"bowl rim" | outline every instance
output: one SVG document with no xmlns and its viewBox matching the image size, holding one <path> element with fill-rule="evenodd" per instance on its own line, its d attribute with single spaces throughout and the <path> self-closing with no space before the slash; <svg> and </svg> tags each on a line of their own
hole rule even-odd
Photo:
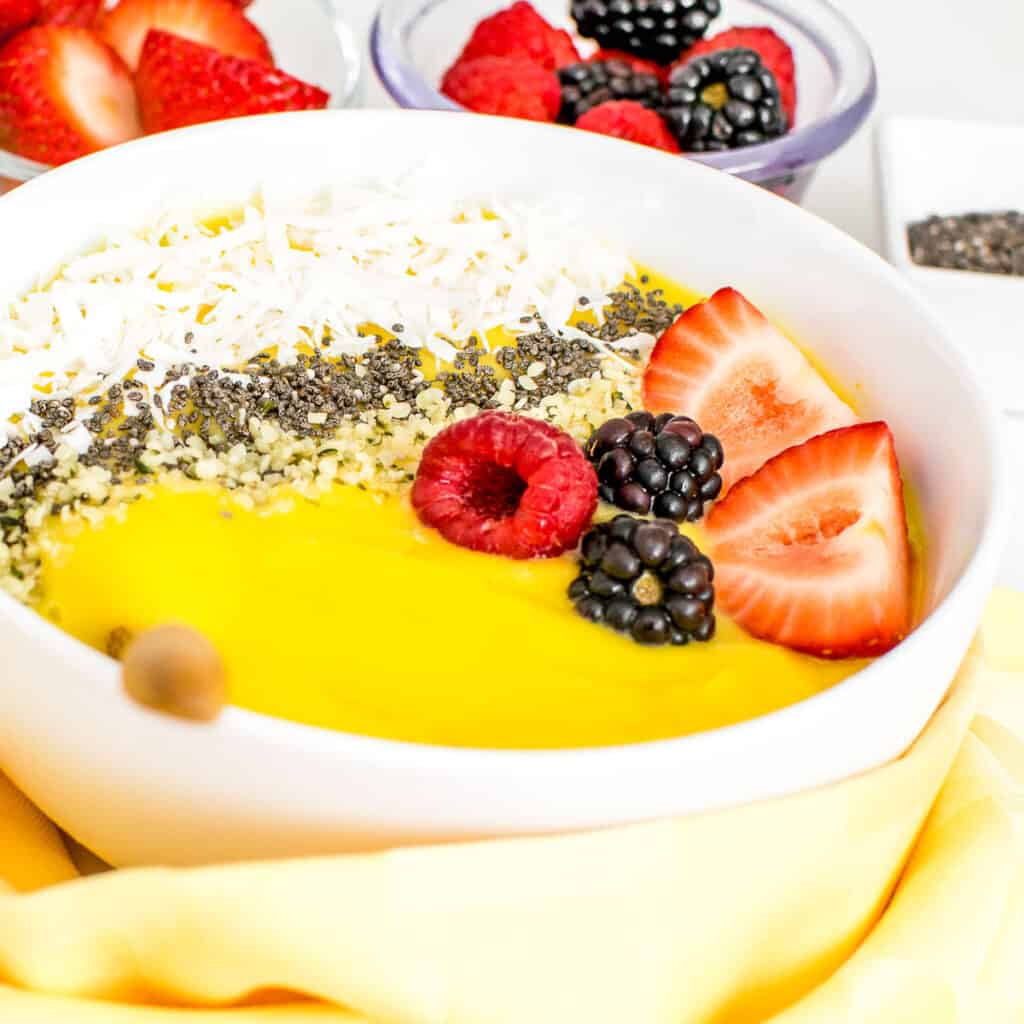
<svg viewBox="0 0 1024 1024">
<path fill-rule="evenodd" d="M 759 145 L 718 153 L 686 154 L 691 160 L 755 181 L 768 181 L 819 161 L 841 147 L 859 130 L 875 106 L 878 94 L 877 73 L 869 45 L 850 19 L 828 0 L 748 0 L 794 27 L 813 41 L 835 77 L 836 88 L 828 110 L 823 116 L 790 132 L 779 139 Z M 396 0 L 383 0 L 370 28 L 370 57 L 379 81 L 392 99 L 402 108 L 468 112 L 420 75 L 403 44 L 408 31 L 394 24 Z M 418 16 L 436 7 L 441 0 L 428 0 Z M 828 32 L 814 26 L 818 18 L 832 24 Z M 849 50 L 844 59 L 839 50 Z"/>
<path fill-rule="evenodd" d="M 337 54 L 344 72 L 344 84 L 339 93 L 332 94 L 328 109 L 343 109 L 354 105 L 360 101 L 364 90 L 366 74 L 366 61 L 356 36 L 344 14 L 341 0 L 315 0 L 331 24 L 333 36 L 337 45 Z M 54 169 L 58 165 L 50 165 L 18 155 L 0 146 L 0 181 L 5 178 L 18 183 L 24 183 Z"/>
<path fill-rule="evenodd" d="M 949 337 L 943 323 L 904 276 L 872 250 L 837 227 L 781 197 L 741 180 L 695 167 L 689 171 L 749 199 L 755 187 L 761 203 L 781 204 L 836 247 L 870 263 L 929 327 L 929 347 L 955 368 L 962 387 L 978 418 L 991 486 L 973 552 L 947 593 L 922 622 L 899 645 L 834 686 L 801 701 L 748 720 L 695 733 L 649 741 L 603 746 L 559 748 L 489 748 L 450 746 L 374 737 L 296 722 L 231 706 L 206 730 L 211 740 L 233 736 L 311 753 L 352 756 L 378 763 L 429 759 L 437 768 L 461 771 L 499 767 L 543 772 L 546 768 L 574 763 L 580 770 L 600 762 L 606 772 L 609 758 L 622 768 L 657 759 L 684 744 L 698 756 L 702 747 L 742 749 L 746 737 L 774 726 L 779 733 L 799 718 L 814 720 L 816 711 L 834 715 L 837 705 L 853 701 L 856 688 L 886 672 L 901 677 L 915 664 L 917 654 L 956 612 L 957 599 L 976 582 L 993 576 L 1008 533 L 1012 511 L 1009 452 L 998 410 L 989 402 L 970 362 Z M 142 148 L 175 151 L 183 142 L 213 138 L 225 146 L 232 131 L 244 133 L 259 121 L 263 141 L 277 123 L 309 121 L 320 134 L 323 120 L 445 119 L 446 113 L 433 111 L 357 109 L 263 115 L 201 125 L 147 137 L 79 159 L 31 181 L 0 200 L 0 222 L 7 204 L 33 201 L 36 192 L 57 188 L 87 165 L 115 164 L 125 151 L 139 152 Z M 111 689 L 120 689 L 116 662 L 70 635 L 0 589 L 0 616 L 62 661 L 75 661 Z M 481 123 L 501 124 L 501 132 L 531 134 L 563 133 L 560 126 L 481 116 Z M 672 160 L 675 155 L 636 145 L 634 158 L 641 161 Z M 624 146 L 621 141 L 587 133 L 589 147 Z M 160 716 L 167 727 L 195 731 L 195 725 Z"/>
</svg>

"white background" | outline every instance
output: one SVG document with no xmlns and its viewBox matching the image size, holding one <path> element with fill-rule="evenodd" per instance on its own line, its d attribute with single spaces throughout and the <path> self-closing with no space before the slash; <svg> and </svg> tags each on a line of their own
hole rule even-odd
<svg viewBox="0 0 1024 1024">
<path fill-rule="evenodd" d="M 880 248 L 881 230 L 874 148 L 874 126 L 882 115 L 897 114 L 1024 122 L 1024 0 L 832 0 L 858 25 L 873 50 L 879 75 L 879 103 L 871 122 L 847 147 L 824 163 L 806 198 L 805 206 L 874 248 Z M 1024 532 L 1012 539 L 1001 581 L 1024 588 Z M 1007 433 L 1014 475 L 1024 482 L 1024 418 L 1007 419 Z M 375 5 L 367 0 L 340 0 L 359 37 L 365 40 Z M 369 69 L 365 99 L 370 106 L 390 103 Z M 1022 167 L 1020 207 L 1024 209 L 1024 171 Z M 1024 349 L 1021 354 L 1021 385 L 1024 389 Z M 943 443 L 955 443 L 955 424 L 951 424 L 950 438 Z M 950 147 L 958 146 L 957 138 L 950 138 Z M 943 173 L 939 164 L 933 173 Z"/>
</svg>

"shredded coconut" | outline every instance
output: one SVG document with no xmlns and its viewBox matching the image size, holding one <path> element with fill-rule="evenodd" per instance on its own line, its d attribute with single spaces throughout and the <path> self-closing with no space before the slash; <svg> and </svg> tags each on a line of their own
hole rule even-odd
<svg viewBox="0 0 1024 1024">
<path fill-rule="evenodd" d="M 633 269 L 623 251 L 597 238 L 552 200 L 546 204 L 453 198 L 440 191 L 406 185 L 344 187 L 303 202 L 261 195 L 227 223 L 215 225 L 197 213 L 170 212 L 145 230 L 111 237 L 101 249 L 70 261 L 56 276 L 0 312 L 0 419 L 10 436 L 25 436 L 40 426 L 28 410 L 32 398 L 69 396 L 81 400 L 129 374 L 147 399 L 153 397 L 170 367 L 185 364 L 235 368 L 271 346 L 283 363 L 327 336 L 334 354 L 363 354 L 380 339 L 369 327 L 395 334 L 404 345 L 426 349 L 443 363 L 451 362 L 462 343 L 500 327 L 516 333 L 522 317 L 537 313 L 550 325 L 565 325 L 577 308 L 602 309 L 607 296 Z M 77 451 L 89 442 L 79 416 L 63 430 L 63 440 Z M 139 369 L 140 355 L 152 369 Z"/>
</svg>

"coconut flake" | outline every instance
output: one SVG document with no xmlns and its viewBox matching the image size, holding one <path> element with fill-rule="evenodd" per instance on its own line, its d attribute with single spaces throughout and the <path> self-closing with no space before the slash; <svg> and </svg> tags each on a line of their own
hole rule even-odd
<svg viewBox="0 0 1024 1024">
<path fill-rule="evenodd" d="M 343 186 L 301 201 L 266 192 L 243 208 L 235 222 L 214 229 L 197 213 L 168 213 L 141 232 L 113 235 L 102 249 L 72 260 L 44 285 L 10 303 L 0 314 L 0 419 L 10 433 L 26 433 L 32 420 L 24 415 L 43 385 L 50 396 L 79 398 L 79 421 L 89 414 L 83 398 L 131 372 L 149 400 L 173 365 L 202 364 L 221 369 L 240 366 L 273 345 L 281 362 L 293 361 L 301 350 L 330 333 L 333 353 L 359 355 L 377 343 L 367 324 L 386 331 L 401 323 L 400 342 L 432 352 L 443 363 L 451 363 L 461 345 L 498 327 L 521 332 L 520 319 L 538 314 L 555 329 L 564 326 L 577 309 L 600 310 L 609 292 L 633 271 L 623 250 L 596 237 L 574 217 L 571 202 L 459 199 L 435 181 L 427 188 L 413 176 L 401 184 Z M 137 372 L 140 355 L 156 364 L 152 371 Z M 76 448 L 85 436 L 75 431 L 71 441 Z"/>
</svg>

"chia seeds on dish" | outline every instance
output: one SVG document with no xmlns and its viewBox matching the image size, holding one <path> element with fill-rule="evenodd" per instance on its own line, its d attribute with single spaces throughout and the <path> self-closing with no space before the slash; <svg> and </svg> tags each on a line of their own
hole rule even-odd
<svg viewBox="0 0 1024 1024">
<path fill-rule="evenodd" d="M 1016 211 L 987 213 L 976 212 L 953 216 L 933 216 L 908 225 L 907 236 L 913 262 L 919 266 L 1024 277 L 1024 213 Z"/>
</svg>

